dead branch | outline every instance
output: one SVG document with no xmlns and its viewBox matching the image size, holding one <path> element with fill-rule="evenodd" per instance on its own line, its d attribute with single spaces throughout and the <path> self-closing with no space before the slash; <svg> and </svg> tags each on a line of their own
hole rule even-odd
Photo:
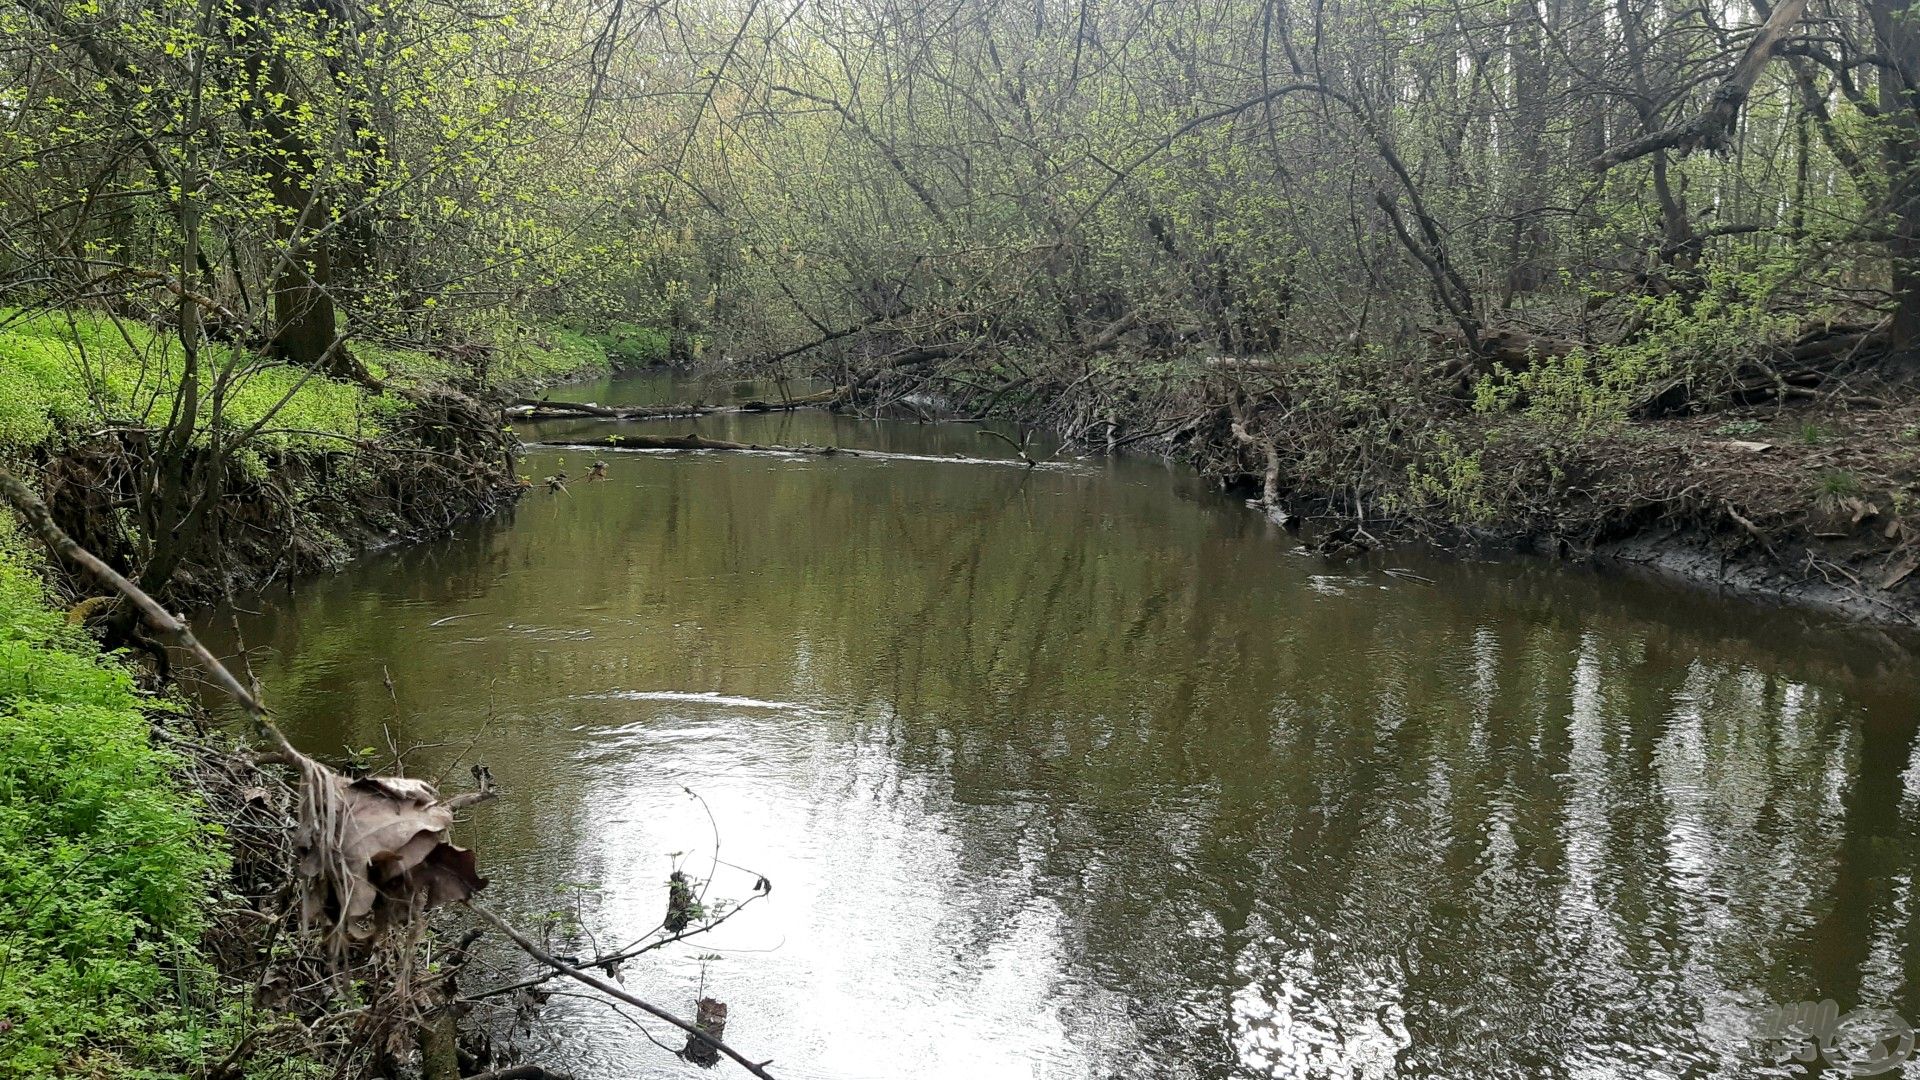
<svg viewBox="0 0 1920 1080">
<path fill-rule="evenodd" d="M 632 420 L 696 417 L 722 411 L 719 407 L 694 404 L 673 404 L 661 406 L 602 406 L 597 404 L 522 398 L 505 410 L 508 418 L 526 420 L 592 418 Z"/>
<path fill-rule="evenodd" d="M 152 629 L 191 654 L 206 670 L 210 679 L 247 711 L 259 736 L 289 761 L 303 757 L 270 719 L 256 694 L 246 688 L 192 633 L 184 621 L 169 612 L 143 590 L 72 539 L 56 524 L 48 507 L 28 485 L 9 471 L 0 470 L 0 492 L 41 540 L 58 557 L 81 568 L 132 603 Z"/>
<path fill-rule="evenodd" d="M 1251 434 L 1244 419 L 1236 413 L 1231 420 L 1230 425 L 1233 436 L 1241 444 L 1258 450 L 1264 455 L 1265 465 L 1262 493 L 1258 503 L 1263 509 L 1275 508 L 1279 501 L 1279 484 L 1281 472 L 1281 461 L 1274 441 L 1266 438 L 1257 438 Z"/>
<path fill-rule="evenodd" d="M 1020 460 L 1030 469 L 1034 468 L 1039 464 L 1027 452 L 1027 443 L 1025 439 L 1018 442 L 1002 433 L 989 429 L 983 429 L 977 433 L 983 437 L 993 438 L 1005 443 L 1014 450 Z"/>
<path fill-rule="evenodd" d="M 1726 149 L 1737 118 L 1761 72 L 1806 10 L 1806 0 L 1787 0 L 1774 8 L 1720 86 L 1714 91 L 1706 107 L 1696 116 L 1613 149 L 1593 159 L 1589 166 L 1596 172 L 1602 172 L 1661 150 L 1672 149 L 1683 155 L 1700 149 L 1715 152 Z"/>
<path fill-rule="evenodd" d="M 637 421 L 694 417 L 719 414 L 751 414 L 831 407 L 841 399 L 838 390 L 828 390 L 803 397 L 780 402 L 751 400 L 728 406 L 716 406 L 688 403 L 635 406 L 603 406 L 598 404 L 521 398 L 505 410 L 509 419 L 532 420 L 593 418 Z"/>
<path fill-rule="evenodd" d="M 532 958 L 560 973 L 600 992 L 641 1010 L 686 1032 L 690 1037 L 730 1058 L 753 1075 L 764 1080 L 774 1080 L 761 1063 L 755 1063 L 698 1026 L 632 994 L 617 986 L 570 965 L 549 953 L 490 909 L 469 900 L 466 905 L 480 918 L 497 928 Z"/>
</svg>

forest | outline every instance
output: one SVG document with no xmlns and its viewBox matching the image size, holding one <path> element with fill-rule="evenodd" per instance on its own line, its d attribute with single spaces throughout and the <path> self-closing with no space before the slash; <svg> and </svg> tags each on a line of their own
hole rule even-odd
<svg viewBox="0 0 1920 1080">
<path fill-rule="evenodd" d="M 660 431 L 687 415 L 799 411 L 989 425 L 1030 470 L 1033 432 L 1074 458 L 1160 455 L 1186 465 L 1336 563 L 1416 540 L 1450 550 L 1626 560 L 1900 629 L 1920 617 L 1920 400 L 1920 22 L 1903 0 L 273 0 L 0 0 L 0 488 L 19 515 L 0 543 L 0 1076 L 461 1075 L 438 1015 L 344 993 L 292 1022 L 259 1022 L 249 965 L 277 948 L 229 926 L 207 883 L 271 871 L 286 850 L 231 851 L 259 802 L 250 778 L 192 793 L 227 758 L 173 728 L 206 726 L 162 688 L 180 665 L 210 671 L 176 611 L 198 611 L 547 494 L 565 494 L 568 474 L 526 475 L 511 421 L 564 417 Z M 768 399 L 604 407 L 559 383 L 655 367 L 773 388 Z M 330 772 L 278 734 L 257 684 L 215 665 L 268 751 L 294 767 L 273 791 L 338 815 Z M 620 434 L 590 445 L 679 451 L 763 450 L 756 436 Z M 313 1016 L 387 1010 L 384 1027 Z"/>
</svg>

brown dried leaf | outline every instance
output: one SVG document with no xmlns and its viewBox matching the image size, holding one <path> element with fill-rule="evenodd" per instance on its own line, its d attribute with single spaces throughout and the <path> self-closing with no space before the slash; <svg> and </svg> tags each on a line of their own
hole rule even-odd
<svg viewBox="0 0 1920 1080">
<path fill-rule="evenodd" d="M 476 872 L 472 853 L 447 843 L 454 812 L 430 783 L 409 777 L 368 777 L 350 781 L 338 773 L 315 764 L 307 779 L 308 788 L 327 787 L 312 829 L 302 827 L 300 871 L 305 881 L 302 910 L 309 924 L 326 921 L 334 933 L 352 940 L 367 940 L 385 925 L 407 921 L 415 911 L 465 899 L 487 883 Z"/>
</svg>

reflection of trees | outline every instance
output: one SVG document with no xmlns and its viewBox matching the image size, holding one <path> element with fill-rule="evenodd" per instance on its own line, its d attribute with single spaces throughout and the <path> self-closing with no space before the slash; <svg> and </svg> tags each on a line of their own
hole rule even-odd
<svg viewBox="0 0 1920 1080">
<path fill-rule="evenodd" d="M 1113 1016 L 1086 1002 L 1117 991 L 1156 1060 L 1189 1063 L 1203 1075 L 1300 1074 L 1334 1061 L 1387 1061 L 1407 1075 L 1531 1076 L 1610 1062 L 1725 1072 L 1746 1049 L 1713 1033 L 1746 1005 L 1856 992 L 1876 934 L 1905 962 L 1913 938 L 1888 890 L 1912 857 L 1892 841 L 1913 728 L 1892 707 L 1914 699 L 1910 674 L 1893 674 L 1874 698 L 1813 645 L 1771 675 L 1777 654 L 1725 640 L 1721 625 L 1656 624 L 1564 583 L 1495 576 L 1515 604 L 1491 610 L 1471 575 L 1420 591 L 1280 555 L 1237 508 L 1179 502 L 1158 482 L 908 461 L 813 462 L 692 456 L 665 462 L 618 458 L 611 481 L 524 504 L 512 529 L 382 560 L 347 581 L 317 583 L 246 631 L 283 654 L 261 671 L 298 728 L 365 744 L 396 711 L 414 739 L 460 745 L 482 711 L 535 763 L 549 727 L 573 723 L 569 695 L 621 689 L 708 690 L 816 705 L 822 724 L 920 781 L 887 789 L 952 822 L 954 876 L 971 894 L 941 924 L 975 956 L 994 947 L 1035 892 L 1059 905 L 1079 997 L 1063 1012 L 1090 1044 Z M 499 827 L 532 838 L 576 815 L 563 762 L 552 765 L 546 811 L 500 811 Z M 885 428 L 896 450 L 962 452 L 948 433 Z M 400 707 L 387 704 L 374 657 L 393 658 Z M 1858 707 L 1812 677 L 1871 705 L 1857 737 Z M 804 426 L 785 439 L 827 441 Z"/>
</svg>

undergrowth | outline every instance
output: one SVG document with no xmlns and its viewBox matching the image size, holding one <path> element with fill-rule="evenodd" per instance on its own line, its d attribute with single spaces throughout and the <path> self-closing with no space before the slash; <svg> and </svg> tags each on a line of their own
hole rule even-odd
<svg viewBox="0 0 1920 1080">
<path fill-rule="evenodd" d="M 0 1077 L 160 1077 L 190 1072 L 229 1041 L 234 1002 L 223 1000 L 212 972 L 196 952 L 210 894 L 225 863 L 216 827 L 200 819 L 195 798 L 173 774 L 175 759 L 149 742 L 149 716 L 168 712 L 168 705 L 137 691 L 128 673 L 55 612 L 18 539 L 0 541 L 0 1026 Z"/>
</svg>

